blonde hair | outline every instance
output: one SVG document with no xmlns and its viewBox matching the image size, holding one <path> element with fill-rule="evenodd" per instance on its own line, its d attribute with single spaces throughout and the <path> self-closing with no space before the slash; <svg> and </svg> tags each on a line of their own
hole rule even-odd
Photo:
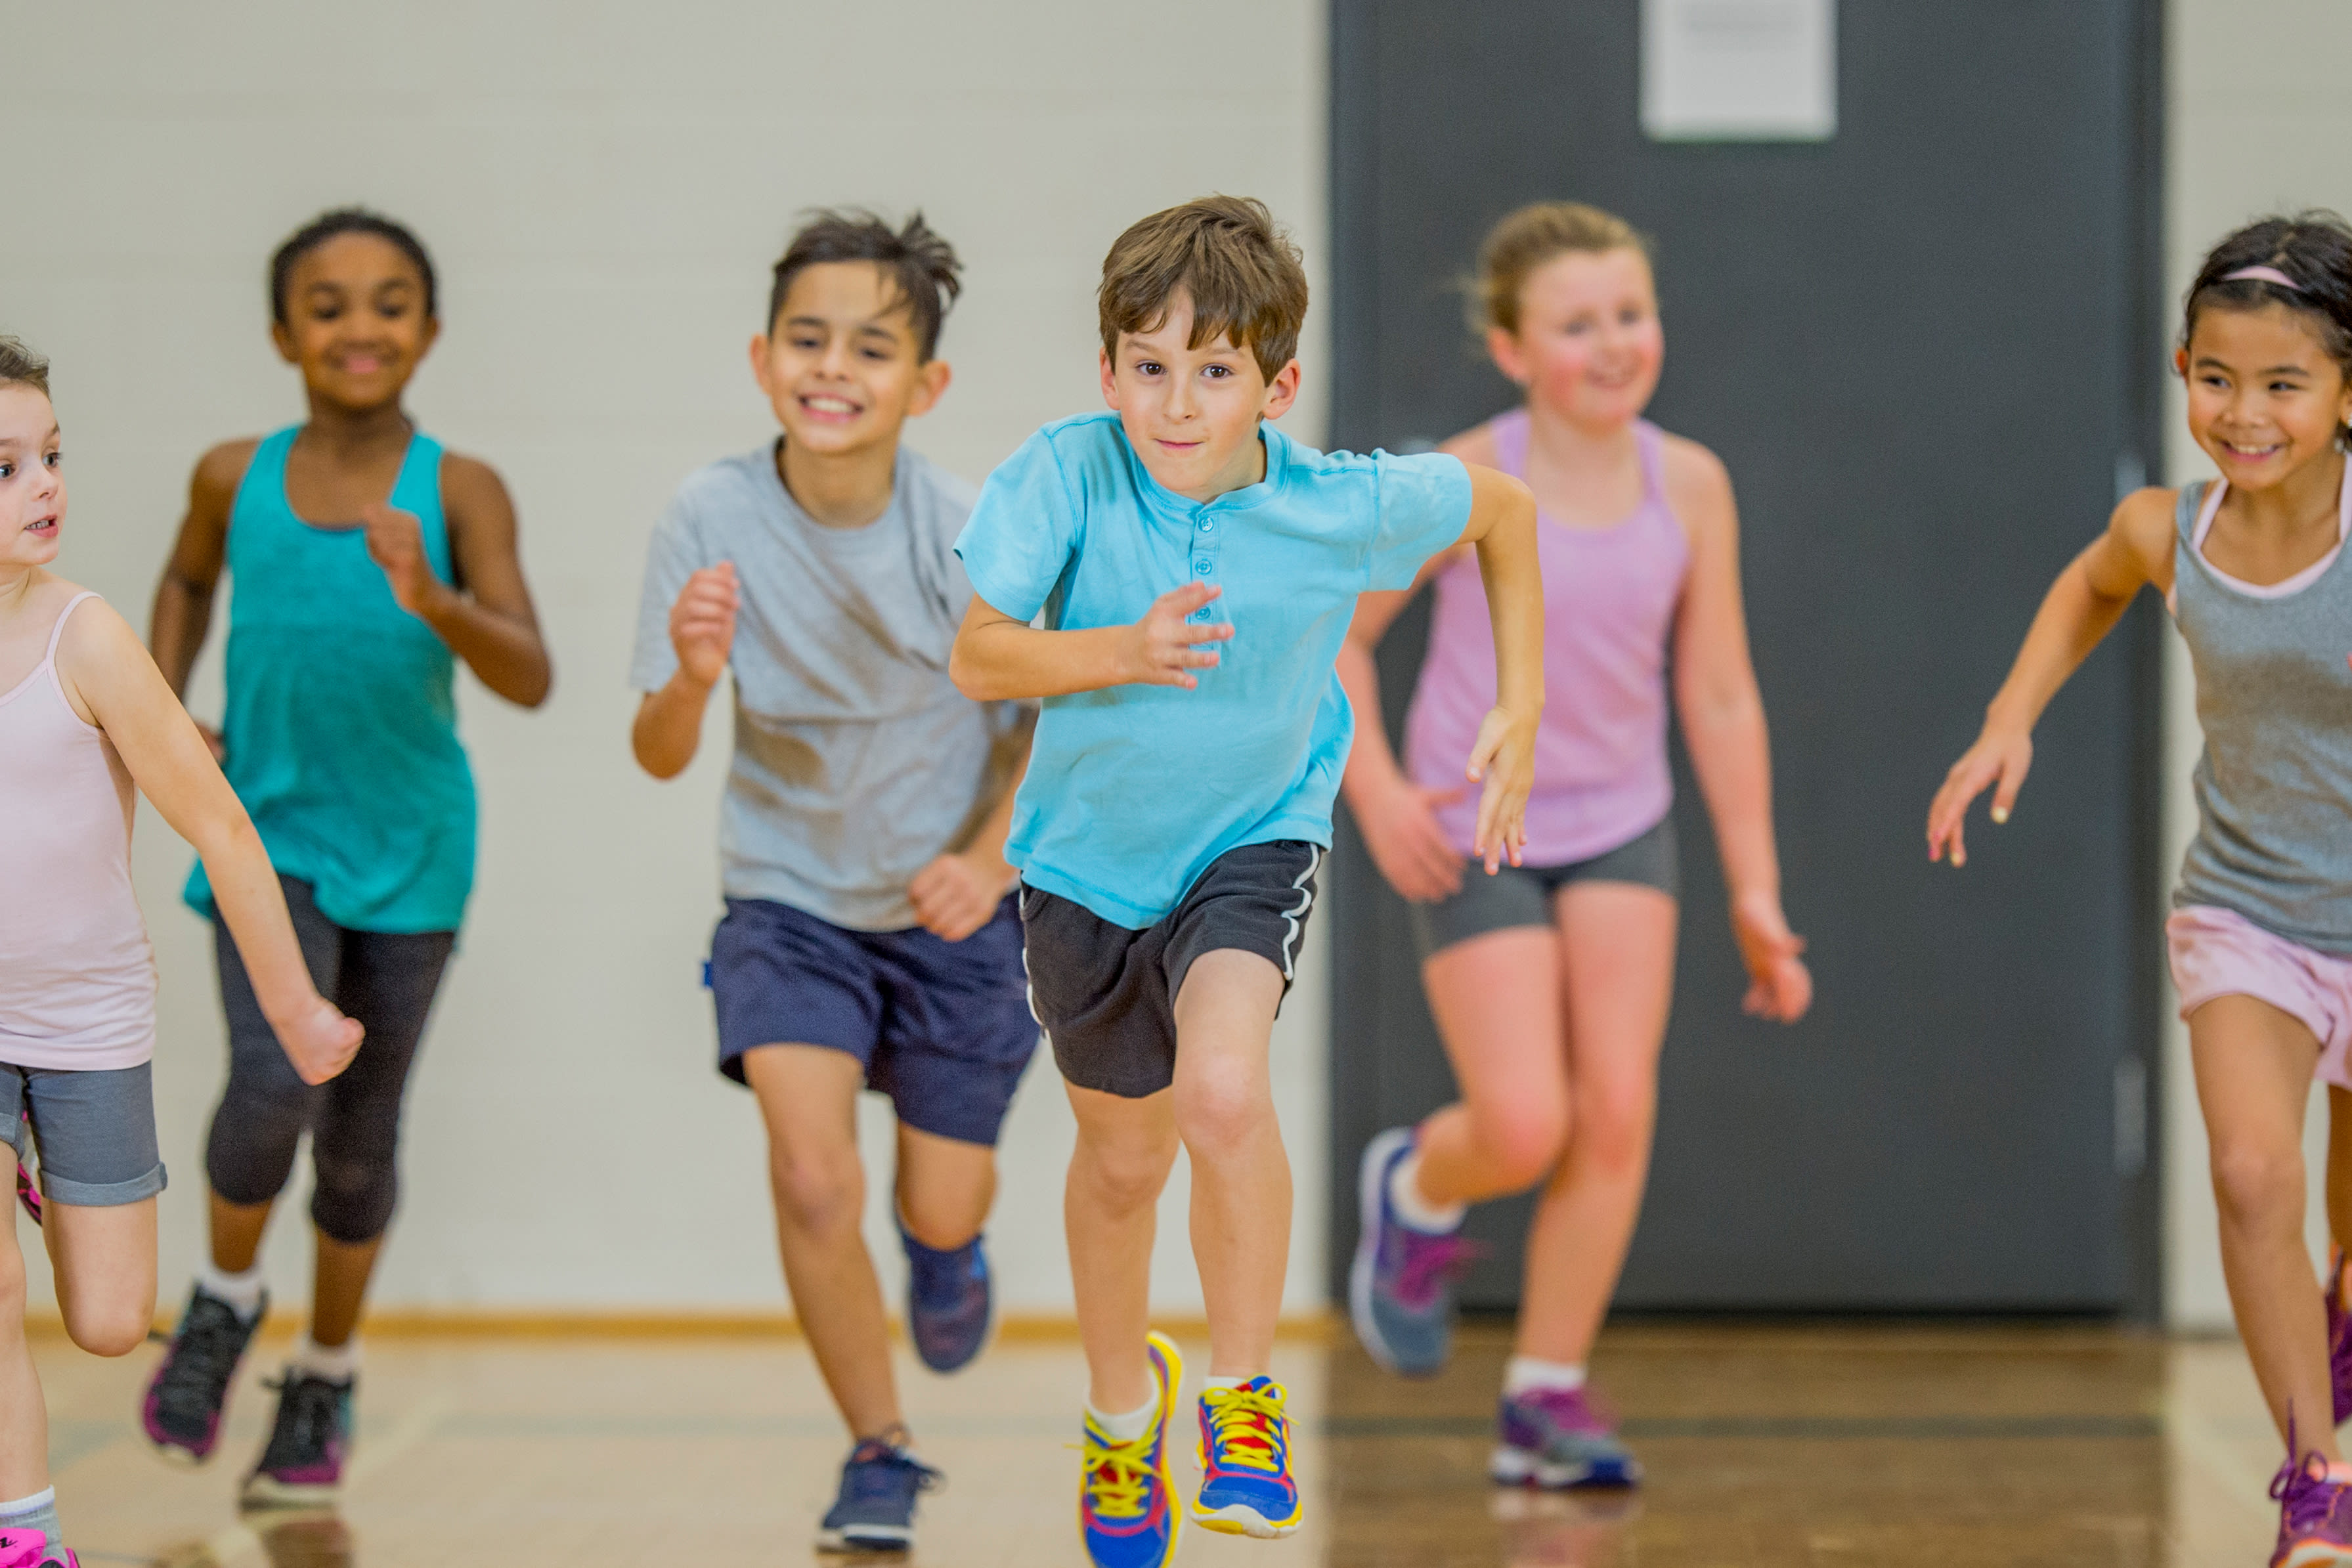
<svg viewBox="0 0 2352 1568">
<path fill-rule="evenodd" d="M 1595 254 L 1629 248 L 1650 259 L 1649 240 L 1622 218 L 1588 205 L 1572 202 L 1544 202 L 1523 206 L 1503 218 L 1489 231 L 1480 247 L 1476 274 L 1470 289 L 1470 327 L 1476 333 L 1496 329 L 1515 335 L 1519 329 L 1521 296 L 1528 279 L 1542 266 L 1564 253 Z"/>
</svg>

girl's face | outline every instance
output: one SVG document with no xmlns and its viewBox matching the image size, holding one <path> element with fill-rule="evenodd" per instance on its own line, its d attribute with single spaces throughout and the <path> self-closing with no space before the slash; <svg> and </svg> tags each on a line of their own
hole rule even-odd
<svg viewBox="0 0 2352 1568">
<path fill-rule="evenodd" d="M 2206 309 L 2176 363 L 2186 379 L 2189 423 L 2193 437 L 2232 487 L 2257 489 L 2273 486 L 2333 449 L 2339 427 L 2352 419 L 2352 391 L 2342 367 L 2329 357 L 2308 319 L 2285 305 L 2273 303 L 2255 310 Z"/>
<path fill-rule="evenodd" d="M 394 244 L 373 234 L 342 234 L 318 246 L 296 261 L 288 281 L 285 322 L 273 324 L 273 338 L 283 359 L 299 368 L 312 397 L 347 412 L 368 412 L 395 404 L 438 334 L 438 322 L 425 313 L 425 279 L 412 260 Z"/>
<path fill-rule="evenodd" d="M 37 388 L 18 383 L 0 386 L 0 568 L 25 571 L 46 565 L 57 557 L 67 501 L 59 428 L 49 399 Z"/>
<path fill-rule="evenodd" d="M 1602 427 L 1627 424 L 1639 416 L 1654 394 L 1662 370 L 1664 341 L 1651 268 L 1639 249 L 1622 247 L 1603 252 L 1564 252 L 1529 273 L 1520 291 L 1520 324 L 1516 333 L 1492 329 L 1487 341 L 1491 355 L 1505 374 L 1526 389 L 1530 400 L 1579 426 Z"/>
</svg>

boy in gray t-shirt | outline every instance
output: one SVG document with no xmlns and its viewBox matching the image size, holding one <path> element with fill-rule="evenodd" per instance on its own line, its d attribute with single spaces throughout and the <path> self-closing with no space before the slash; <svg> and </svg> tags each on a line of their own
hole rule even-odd
<svg viewBox="0 0 2352 1568">
<path fill-rule="evenodd" d="M 950 1372 L 977 1354 L 989 1327 L 992 1297 L 980 1233 L 994 1193 L 994 1142 L 1039 1032 L 1027 1003 L 1013 872 L 1002 854 L 1034 716 L 1014 705 L 973 703 L 949 681 L 948 657 L 972 592 L 951 546 L 972 506 L 972 489 L 898 445 L 904 420 L 932 406 L 950 378 L 933 349 L 961 269 L 950 247 L 915 216 L 897 232 L 869 215 L 823 213 L 799 233 L 775 268 L 768 332 L 751 342 L 751 365 L 784 430 L 773 445 L 690 475 L 654 532 L 631 676 L 644 698 L 632 733 L 636 760 L 657 778 L 675 777 L 694 757 L 709 698 L 725 672 L 734 676 L 734 747 L 719 834 L 726 909 L 710 952 L 722 1072 L 754 1089 L 768 1130 L 782 1264 L 800 1321 L 856 1442 L 817 1541 L 826 1550 L 903 1550 L 911 1543 L 915 1498 L 936 1476 L 915 1458 L 897 1397 L 880 1290 L 860 1232 L 865 1179 L 854 1131 L 860 1087 L 890 1095 L 898 1118 L 896 1205 L 909 1267 L 908 1329 L 928 1364 Z"/>
</svg>

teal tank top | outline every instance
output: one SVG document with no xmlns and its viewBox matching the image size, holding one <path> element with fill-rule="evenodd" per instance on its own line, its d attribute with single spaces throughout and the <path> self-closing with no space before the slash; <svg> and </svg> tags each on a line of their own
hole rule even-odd
<svg viewBox="0 0 2352 1568">
<path fill-rule="evenodd" d="M 285 468 L 297 428 L 273 434 L 257 447 L 235 498 L 226 552 L 233 586 L 226 659 L 225 771 L 281 874 L 311 883 L 320 911 L 345 928 L 395 934 L 457 930 L 472 887 L 478 813 L 471 769 L 457 731 L 452 651 L 426 625 L 399 608 L 358 527 L 314 527 L 295 515 L 286 497 Z M 440 487 L 441 446 L 420 433 L 413 437 L 389 501 L 421 519 L 424 549 L 436 574 L 456 582 Z M 211 916 L 211 888 L 200 862 L 188 881 L 186 901 Z"/>
</svg>

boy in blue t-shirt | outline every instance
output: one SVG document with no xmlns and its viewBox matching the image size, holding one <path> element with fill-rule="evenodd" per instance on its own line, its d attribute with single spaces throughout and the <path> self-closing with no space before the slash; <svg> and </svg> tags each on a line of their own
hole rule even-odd
<svg viewBox="0 0 2352 1568">
<path fill-rule="evenodd" d="M 1171 1494 L 1170 1429 L 1182 1375 L 1175 1345 L 1148 1327 L 1148 1289 L 1156 1203 L 1181 1140 L 1192 1160 L 1192 1237 L 1210 1321 L 1212 1364 L 1199 1409 L 1203 1483 L 1191 1513 L 1206 1529 L 1267 1538 L 1292 1533 L 1302 1520 L 1283 1387 L 1267 1374 L 1286 1267 L 1292 1186 L 1268 1078 L 1271 1026 L 1292 974 L 1354 722 L 1334 666 L 1360 593 L 1408 586 L 1425 560 L 1463 541 L 1475 543 L 1493 609 L 1500 689 L 1466 767 L 1484 784 L 1475 842 L 1489 868 L 1518 853 L 1542 692 L 1541 595 L 1533 499 L 1517 480 L 1449 458 L 1319 453 L 1264 424 L 1290 408 L 1301 380 L 1294 352 L 1308 300 L 1300 258 L 1261 202 L 1213 196 L 1144 218 L 1113 245 L 1099 289 L 1102 390 L 1110 410 L 1047 425 L 990 477 L 958 542 L 974 593 L 950 667 L 958 686 L 978 700 L 1045 700 L 1005 853 L 1022 871 L 1021 911 L 1034 1007 L 1052 1043 L 1079 1126 L 1065 1205 L 1077 1311 L 1090 1373 L 1080 1514 L 1088 1552 L 1102 1568 L 1160 1568 L 1171 1552 L 1183 1510 Z"/>
<path fill-rule="evenodd" d="M 1017 706 L 969 701 L 947 679 L 947 659 L 972 594 L 951 545 L 971 506 L 971 488 L 899 445 L 905 421 L 932 406 L 950 379 L 935 342 L 960 279 L 954 252 L 916 216 L 896 232 L 868 214 L 824 213 L 799 232 L 775 269 L 768 331 L 751 341 L 751 366 L 782 427 L 782 438 L 689 476 L 653 535 L 631 679 L 643 696 L 631 737 L 640 765 L 665 779 L 688 765 L 720 677 L 732 674 L 734 744 L 719 832 L 727 910 L 710 949 L 721 1072 L 754 1092 L 766 1126 L 782 1259 L 798 1319 L 855 1442 L 819 1548 L 902 1551 L 910 1546 L 917 1498 L 937 1477 L 913 1456 L 895 1384 L 881 1292 L 861 1234 L 865 1185 L 854 1121 L 860 1089 L 889 1094 L 898 1116 L 896 1207 L 909 1269 L 908 1329 L 918 1352 L 934 1371 L 954 1371 L 980 1352 L 992 1303 L 980 1232 L 995 1192 L 994 1143 L 1038 1032 L 1026 1001 L 1011 870 L 1001 853 L 1029 719 Z"/>
</svg>

